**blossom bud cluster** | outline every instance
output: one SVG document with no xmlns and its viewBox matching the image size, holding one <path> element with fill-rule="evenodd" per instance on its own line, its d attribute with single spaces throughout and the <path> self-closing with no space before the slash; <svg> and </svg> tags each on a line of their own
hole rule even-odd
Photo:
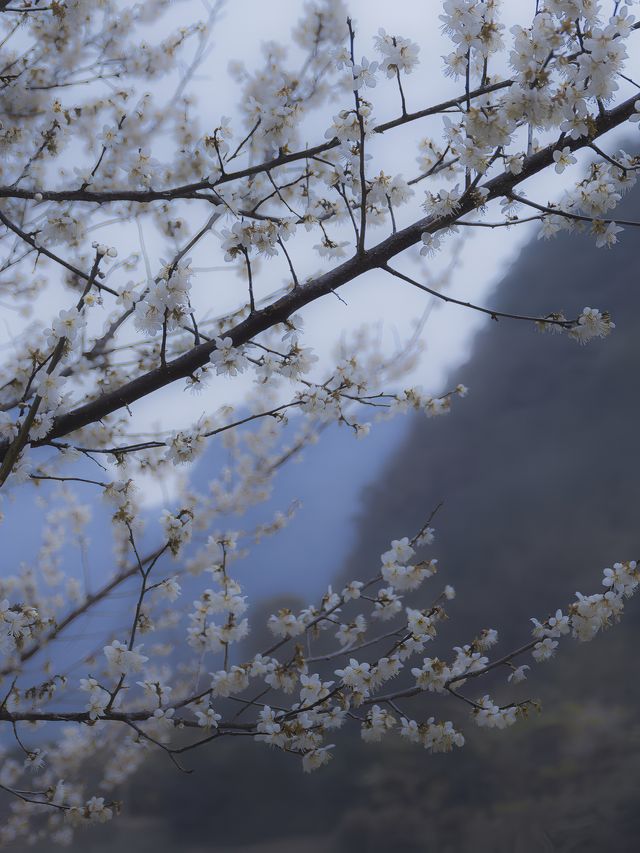
<svg viewBox="0 0 640 853">
<path fill-rule="evenodd" d="M 153 337 L 164 329 L 170 331 L 177 329 L 189 310 L 189 298 L 192 274 L 188 261 L 174 266 L 165 265 L 157 282 L 150 283 L 144 297 L 136 302 L 134 313 L 136 328 Z"/>
</svg>

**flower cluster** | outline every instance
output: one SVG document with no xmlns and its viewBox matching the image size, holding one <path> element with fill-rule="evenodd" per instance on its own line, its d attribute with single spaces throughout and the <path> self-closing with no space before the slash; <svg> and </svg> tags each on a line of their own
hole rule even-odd
<svg viewBox="0 0 640 853">
<path fill-rule="evenodd" d="M 389 36 L 384 29 L 380 28 L 375 39 L 375 45 L 382 58 L 380 68 L 388 77 L 392 77 L 401 72 L 409 74 L 415 69 L 419 62 L 418 56 L 420 49 L 419 45 L 409 39 L 398 36 Z"/>
<path fill-rule="evenodd" d="M 191 623 L 187 633 L 189 644 L 201 653 L 208 652 L 216 653 L 245 637 L 248 632 L 248 619 L 239 619 L 247 608 L 245 596 L 241 595 L 241 586 L 228 576 L 221 566 L 217 566 L 213 573 L 220 587 L 219 592 L 207 588 L 194 603 L 194 610 L 189 617 Z M 219 624 L 209 618 L 215 614 L 223 614 L 223 621 Z"/>
</svg>

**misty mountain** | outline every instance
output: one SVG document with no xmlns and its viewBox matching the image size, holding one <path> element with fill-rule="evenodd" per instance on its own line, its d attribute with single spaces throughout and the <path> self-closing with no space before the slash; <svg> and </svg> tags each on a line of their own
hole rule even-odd
<svg viewBox="0 0 640 853">
<path fill-rule="evenodd" d="M 472 358 L 450 379 L 470 386 L 469 397 L 456 402 L 450 415 L 433 420 L 414 419 L 407 439 L 390 458 L 377 484 L 366 488 L 359 516 L 360 538 L 348 560 L 346 574 L 352 575 L 363 562 L 375 561 L 392 537 L 414 534 L 438 502 L 444 502 L 434 522 L 443 583 L 453 583 L 460 593 L 452 610 L 456 622 L 474 631 L 487 625 L 525 630 L 530 616 L 544 616 L 573 597 L 576 588 L 585 593 L 599 591 L 600 571 L 614 561 L 640 557 L 640 444 L 638 440 L 640 339 L 640 289 L 637 285 L 638 236 L 630 227 L 614 251 L 597 249 L 589 236 L 570 235 L 548 242 L 534 240 L 522 252 L 489 301 L 490 307 L 503 312 L 540 316 L 556 310 L 575 318 L 586 305 L 610 311 L 617 327 L 610 337 L 581 346 L 567 336 L 538 333 L 531 324 L 506 319 L 487 323 L 474 341 Z M 619 218 L 640 219 L 638 200 L 635 196 L 618 212 Z M 467 295 L 473 299 L 473 281 L 469 279 Z"/>
</svg>

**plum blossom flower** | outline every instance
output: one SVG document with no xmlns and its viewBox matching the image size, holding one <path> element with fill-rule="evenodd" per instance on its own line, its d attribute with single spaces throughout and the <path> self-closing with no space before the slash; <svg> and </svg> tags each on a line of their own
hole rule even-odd
<svg viewBox="0 0 640 853">
<path fill-rule="evenodd" d="M 103 648 L 103 652 L 107 660 L 108 667 L 112 674 L 117 675 L 124 675 L 141 671 L 144 664 L 150 659 L 140 653 L 141 644 L 132 649 L 130 649 L 120 641 L 114 640 L 111 644 Z"/>
<path fill-rule="evenodd" d="M 566 167 L 575 164 L 578 160 L 571 154 L 571 150 L 567 145 L 561 150 L 555 150 L 553 153 L 553 159 L 555 163 L 554 170 L 555 168 L 556 173 L 560 174 L 564 171 Z"/>
<path fill-rule="evenodd" d="M 570 330 L 569 334 L 583 344 L 597 337 L 602 338 L 608 336 L 615 326 L 606 312 L 602 313 L 597 309 L 585 307 L 579 317 L 577 325 Z"/>
</svg>

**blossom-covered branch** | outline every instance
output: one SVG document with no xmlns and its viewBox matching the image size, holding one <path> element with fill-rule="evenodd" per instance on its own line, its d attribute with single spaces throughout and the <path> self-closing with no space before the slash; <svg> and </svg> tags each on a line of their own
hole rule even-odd
<svg viewBox="0 0 640 853">
<path fill-rule="evenodd" d="M 280 532 L 298 512 L 295 501 L 238 530 L 231 520 L 269 499 L 276 476 L 332 424 L 363 440 L 379 420 L 410 412 L 445 416 L 469 390 L 455 378 L 446 392 L 425 389 L 406 379 L 419 360 L 430 306 L 390 348 L 373 326 L 344 334 L 330 356 L 316 353 L 304 324 L 306 308 L 326 296 L 348 318 L 343 288 L 357 280 L 365 293 L 376 271 L 438 299 L 496 318 L 524 320 L 584 343 L 608 336 L 616 327 L 605 308 L 577 307 L 573 317 L 497 311 L 447 291 L 469 231 L 529 225 L 547 239 L 562 231 L 586 232 L 605 250 L 638 222 L 614 218 L 614 209 L 638 178 L 640 158 L 601 140 L 612 131 L 640 122 L 640 100 L 627 63 L 638 33 L 632 3 L 545 0 L 517 9 L 518 25 L 505 29 L 498 0 L 444 0 L 428 10 L 442 35 L 446 56 L 381 27 L 371 42 L 344 0 L 307 0 L 287 46 L 267 41 L 259 58 L 229 67 L 237 95 L 231 116 L 212 117 L 215 105 L 198 90 L 198 77 L 208 73 L 209 38 L 221 26 L 221 0 L 204 17 L 193 0 L 181 0 L 182 24 L 176 31 L 164 13 L 176 3 L 62 0 L 49 4 L 0 3 L 3 67 L 0 77 L 0 302 L 12 314 L 0 361 L 0 500 L 35 489 L 44 510 L 32 557 L 0 577 L 0 718 L 13 746 L 0 769 L 0 789 L 13 799 L 0 844 L 21 838 L 68 844 L 76 824 L 109 821 L 117 812 L 116 789 L 156 750 L 181 771 L 191 751 L 230 737 L 253 738 L 299 757 L 306 772 L 329 762 L 333 730 L 351 725 L 369 742 L 394 733 L 435 753 L 463 746 L 465 721 L 505 729 L 537 707 L 534 700 L 511 692 L 532 668 L 554 656 L 565 634 L 588 641 L 618 619 L 640 579 L 636 561 L 616 562 L 602 576 L 605 589 L 538 620 L 521 646 L 489 654 L 499 637 L 491 627 L 447 653 L 426 655 L 455 596 L 453 585 L 435 586 L 433 513 L 414 536 L 393 540 L 376 565 L 308 607 L 280 606 L 260 625 L 236 567 L 260 563 L 259 542 Z M 105 556 L 90 547 L 88 492 L 103 496 L 114 549 L 99 584 L 91 576 Z M 188 480 L 192 466 L 210 443 L 224 447 L 225 461 L 200 491 Z M 144 526 L 143 496 L 151 482 L 163 496 L 160 518 Z M 142 403 L 164 388 L 162 429 L 151 422 Z M 71 628 L 91 616 L 91 632 L 62 649 Z M 551 171 L 558 194 L 544 199 L 538 176 Z M 455 702 L 455 719 L 442 719 L 436 708 L 442 696 Z M 409 146 L 416 150 L 414 173 L 404 170 Z M 194 409 L 184 392 L 203 394 Z M 97 773 L 100 792 L 87 789 Z"/>
</svg>

